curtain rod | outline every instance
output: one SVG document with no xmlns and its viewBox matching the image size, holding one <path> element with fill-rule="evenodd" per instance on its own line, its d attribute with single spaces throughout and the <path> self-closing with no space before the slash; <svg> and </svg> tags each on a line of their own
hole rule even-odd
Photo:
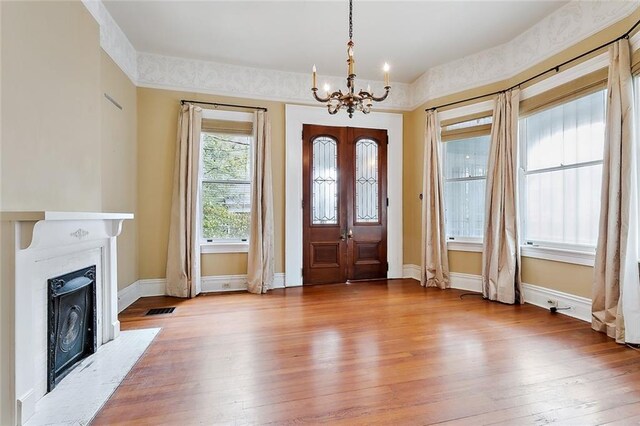
<svg viewBox="0 0 640 426">
<path fill-rule="evenodd" d="M 627 32 L 613 40 L 610 41 L 579 55 L 571 59 L 565 61 L 560 64 L 541 72 L 514 85 L 506 89 L 501 90 L 457 101 L 455 101 L 429 108 L 426 108 L 425 111 L 432 111 L 438 109 L 484 98 L 514 89 L 553 71 L 559 72 L 560 68 L 568 64 L 606 47 L 620 40 L 629 38 L 631 32 L 635 30 L 640 24 L 640 20 L 638 20 Z"/>
<path fill-rule="evenodd" d="M 183 105 L 186 103 L 198 104 L 205 105 L 209 105 L 217 107 L 219 106 L 226 107 L 240 108 L 249 109 L 261 110 L 266 112 L 268 108 L 262 107 L 251 106 L 231 104 L 221 103 L 209 102 L 189 100 L 182 100 L 179 102 Z"/>
</svg>

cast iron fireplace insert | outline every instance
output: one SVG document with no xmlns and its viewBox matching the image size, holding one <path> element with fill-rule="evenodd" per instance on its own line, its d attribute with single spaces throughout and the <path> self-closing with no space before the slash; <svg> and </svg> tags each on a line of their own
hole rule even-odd
<svg viewBox="0 0 640 426">
<path fill-rule="evenodd" d="M 62 378 L 82 359 L 95 352 L 97 348 L 96 343 L 97 318 L 96 309 L 96 265 L 59 276 L 48 280 L 48 392 L 52 391 Z"/>
</svg>

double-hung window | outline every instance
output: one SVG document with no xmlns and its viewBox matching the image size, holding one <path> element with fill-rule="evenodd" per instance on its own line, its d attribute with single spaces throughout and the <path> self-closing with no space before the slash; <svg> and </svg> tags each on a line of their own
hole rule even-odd
<svg viewBox="0 0 640 426">
<path fill-rule="evenodd" d="M 490 141 L 491 117 L 487 117 L 455 124 L 444 127 L 442 132 L 443 144 L 443 162 L 445 217 L 445 224 L 447 239 L 451 242 L 481 242 L 483 237 L 485 206 L 485 191 Z"/>
<path fill-rule="evenodd" d="M 528 245 L 582 251 L 592 251 L 597 242 L 600 205 L 601 181 L 605 127 L 605 107 L 606 91 L 601 90 L 521 118 L 519 126 L 521 174 L 520 178 L 521 226 L 524 243 Z"/>
<path fill-rule="evenodd" d="M 201 165 L 200 169 L 201 201 L 200 230 L 201 230 L 202 252 L 247 252 L 250 226 L 251 198 L 252 154 L 254 137 L 251 114 L 219 111 L 205 111 L 213 118 L 203 118 L 201 134 Z"/>
</svg>

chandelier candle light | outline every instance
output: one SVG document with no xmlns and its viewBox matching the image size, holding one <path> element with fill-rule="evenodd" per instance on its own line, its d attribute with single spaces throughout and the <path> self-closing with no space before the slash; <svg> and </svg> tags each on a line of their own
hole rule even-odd
<svg viewBox="0 0 640 426">
<path fill-rule="evenodd" d="M 384 75 L 385 93 L 379 97 L 374 96 L 369 84 L 366 91 L 360 90 L 356 95 L 355 90 L 355 63 L 353 50 L 354 44 L 352 39 L 353 34 L 352 13 L 353 9 L 352 0 L 349 0 L 349 39 L 347 52 L 348 56 L 347 62 L 348 66 L 347 89 L 347 93 L 343 94 L 341 90 L 330 93 L 330 88 L 328 84 L 323 85 L 326 92 L 326 97 L 322 97 L 318 96 L 317 77 L 317 72 L 315 64 L 312 70 L 312 90 L 314 98 L 318 101 L 326 104 L 330 114 L 336 114 L 341 108 L 345 107 L 351 119 L 355 111 L 361 111 L 365 114 L 369 113 L 374 102 L 382 102 L 388 97 L 390 89 L 389 78 L 389 66 L 386 62 L 383 69 Z"/>
</svg>

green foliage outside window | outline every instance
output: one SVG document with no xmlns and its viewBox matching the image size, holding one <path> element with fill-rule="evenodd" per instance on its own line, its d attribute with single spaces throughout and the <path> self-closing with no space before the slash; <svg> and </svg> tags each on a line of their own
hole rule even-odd
<svg viewBox="0 0 640 426">
<path fill-rule="evenodd" d="M 218 239 L 247 240 L 249 236 L 249 229 L 251 202 L 250 184 L 251 162 L 251 136 L 245 135 L 230 135 L 202 132 L 203 157 L 202 208 L 202 233 L 204 239 Z"/>
</svg>

